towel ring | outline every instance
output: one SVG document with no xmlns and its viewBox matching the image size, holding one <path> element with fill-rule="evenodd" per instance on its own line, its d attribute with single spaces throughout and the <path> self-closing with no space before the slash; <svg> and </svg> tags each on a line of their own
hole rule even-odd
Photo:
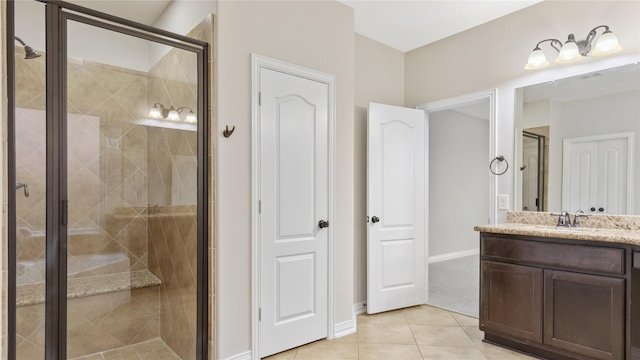
<svg viewBox="0 0 640 360">
<path fill-rule="evenodd" d="M 492 174 L 497 175 L 501 175 L 505 174 L 509 167 L 508 161 L 501 155 L 500 155 L 496 157 L 490 162 L 489 168 Z M 504 161 L 506 163 L 506 167 L 505 170 L 499 173 L 494 172 L 492 168 L 493 165 L 496 160 L 500 161 L 500 162 Z"/>
</svg>

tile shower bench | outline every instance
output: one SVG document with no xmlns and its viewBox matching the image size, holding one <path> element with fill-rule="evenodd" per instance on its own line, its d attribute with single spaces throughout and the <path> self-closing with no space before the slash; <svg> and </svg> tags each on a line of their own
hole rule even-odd
<svg viewBox="0 0 640 360">
<path fill-rule="evenodd" d="M 142 270 L 124 273 L 115 273 L 72 278 L 68 278 L 68 304 L 67 308 L 68 344 L 68 355 L 70 359 L 145 341 L 160 337 L 160 289 L 161 281 L 148 270 Z M 17 336 L 18 360 L 27 359 L 42 358 L 44 333 L 45 283 L 24 284 L 17 286 L 16 297 Z"/>
</svg>

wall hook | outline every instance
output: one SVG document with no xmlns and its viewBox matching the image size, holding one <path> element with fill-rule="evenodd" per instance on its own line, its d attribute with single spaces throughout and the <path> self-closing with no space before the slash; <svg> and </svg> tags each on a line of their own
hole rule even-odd
<svg viewBox="0 0 640 360">
<path fill-rule="evenodd" d="M 228 124 L 223 132 L 223 136 L 226 138 L 230 137 L 233 133 L 235 131 L 235 127 L 234 125 L 230 131 L 228 126 Z"/>
</svg>

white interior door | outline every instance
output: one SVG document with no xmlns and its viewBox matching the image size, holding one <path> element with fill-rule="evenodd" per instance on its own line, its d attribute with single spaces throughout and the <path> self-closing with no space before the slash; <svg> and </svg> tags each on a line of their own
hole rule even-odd
<svg viewBox="0 0 640 360">
<path fill-rule="evenodd" d="M 609 214 L 626 215 L 628 204 L 631 201 L 628 196 L 628 188 L 630 185 L 628 182 L 628 139 L 601 140 L 598 145 L 598 200 L 598 207 L 597 211 Z"/>
<path fill-rule="evenodd" d="M 587 138 L 567 139 L 564 144 L 565 158 L 563 177 L 563 209 L 572 212 L 579 210 L 596 214 L 600 213 L 624 215 L 630 213 L 631 202 L 629 198 L 631 182 L 629 180 L 629 174 L 632 168 L 629 162 L 630 154 L 630 140 L 626 134 L 614 135 L 602 138 L 594 137 Z"/>
<path fill-rule="evenodd" d="M 368 174 L 367 204 L 369 220 L 368 227 L 367 268 L 367 312 L 371 314 L 425 303 L 425 115 L 424 111 L 380 104 L 370 103 L 368 117 Z"/>
<path fill-rule="evenodd" d="M 260 183 L 259 192 L 261 208 L 259 218 L 260 254 L 260 358 L 310 342 L 327 337 L 327 280 L 328 228 L 319 226 L 319 222 L 328 220 L 329 205 L 328 152 L 328 85 L 318 82 L 272 70 L 260 68 Z"/>
<path fill-rule="evenodd" d="M 574 212 L 578 210 L 589 212 L 589 209 L 597 205 L 598 189 L 597 179 L 598 175 L 598 145 L 596 141 L 572 144 L 568 149 L 569 153 L 569 163 L 564 165 L 568 167 L 568 177 L 567 179 L 569 186 L 566 190 L 569 195 L 569 200 L 568 205 L 563 205 L 563 210 Z"/>
</svg>

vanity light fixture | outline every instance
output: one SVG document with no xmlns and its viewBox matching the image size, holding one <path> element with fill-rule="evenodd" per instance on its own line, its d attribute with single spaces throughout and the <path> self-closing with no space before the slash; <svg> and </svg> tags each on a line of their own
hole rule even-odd
<svg viewBox="0 0 640 360">
<path fill-rule="evenodd" d="M 554 39 L 546 39 L 539 42 L 529 56 L 528 61 L 524 68 L 526 70 L 534 70 L 544 68 L 550 64 L 540 46 L 542 43 L 549 42 L 551 47 L 555 49 L 559 53 L 554 62 L 558 64 L 567 64 L 577 62 L 590 55 L 597 56 L 601 56 L 613 54 L 622 50 L 617 38 L 611 31 L 607 25 L 601 25 L 592 29 L 588 34 L 585 40 L 576 41 L 574 34 L 569 34 L 567 41 L 563 44 L 560 40 Z M 597 34 L 596 30 L 604 27 L 604 31 L 599 38 L 593 51 L 591 51 L 593 41 Z"/>
<path fill-rule="evenodd" d="M 197 123 L 197 117 L 191 108 L 187 107 L 179 107 L 176 109 L 172 106 L 169 108 L 164 107 L 161 103 L 155 103 L 149 112 L 148 117 L 154 119 L 176 121 L 181 121 L 180 114 L 186 110 L 189 111 L 185 117 L 184 121 L 188 123 Z"/>
</svg>

